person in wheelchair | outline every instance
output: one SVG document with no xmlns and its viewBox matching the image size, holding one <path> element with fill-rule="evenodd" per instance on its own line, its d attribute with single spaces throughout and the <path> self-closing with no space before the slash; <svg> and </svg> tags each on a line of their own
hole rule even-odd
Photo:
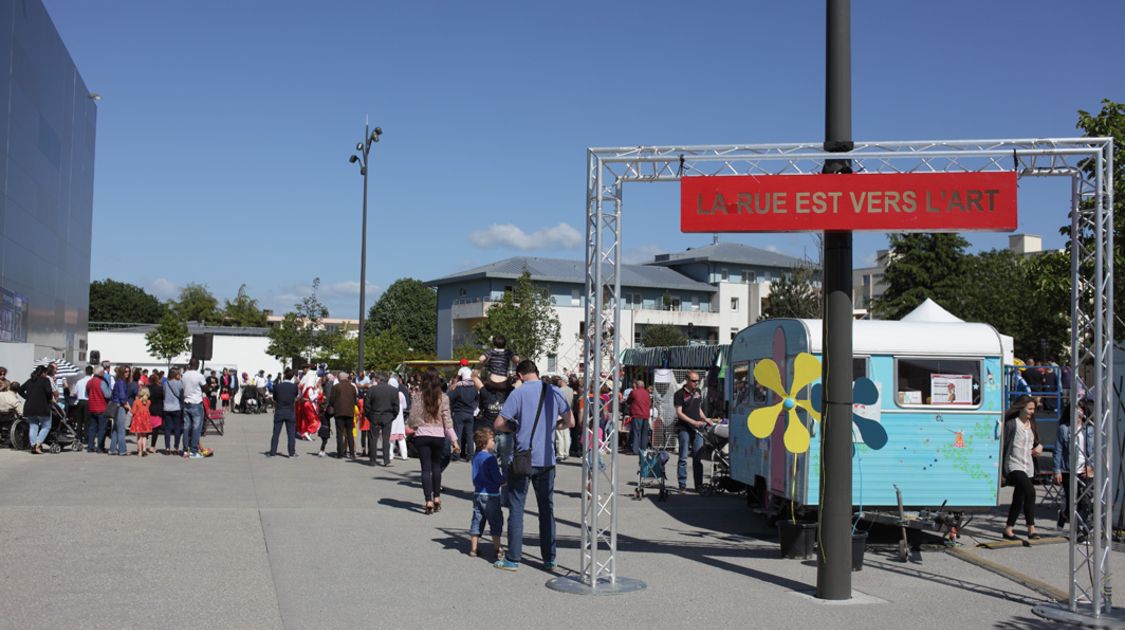
<svg viewBox="0 0 1125 630">
<path fill-rule="evenodd" d="M 239 409 L 240 413 L 250 413 L 257 412 L 261 407 L 263 402 L 260 397 L 257 388 L 251 383 L 242 387 L 242 394 L 239 403 Z"/>
</svg>

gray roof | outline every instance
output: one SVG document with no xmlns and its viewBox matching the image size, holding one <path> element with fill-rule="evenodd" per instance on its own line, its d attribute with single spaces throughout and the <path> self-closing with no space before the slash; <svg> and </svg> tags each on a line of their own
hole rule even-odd
<svg viewBox="0 0 1125 630">
<path fill-rule="evenodd" d="M 426 282 L 427 286 L 436 286 L 484 278 L 497 278 L 516 279 L 527 269 L 534 281 L 585 284 L 585 261 L 532 257 L 514 257 Z M 623 265 L 621 283 L 623 287 L 678 289 L 714 293 L 717 289 L 712 285 L 695 281 L 669 268 L 650 265 Z"/>
<path fill-rule="evenodd" d="M 811 264 L 803 260 L 775 252 L 737 243 L 721 242 L 706 246 L 693 248 L 683 252 L 657 255 L 651 265 L 660 265 L 669 266 L 697 262 L 711 262 L 785 268 L 791 268 Z"/>
</svg>

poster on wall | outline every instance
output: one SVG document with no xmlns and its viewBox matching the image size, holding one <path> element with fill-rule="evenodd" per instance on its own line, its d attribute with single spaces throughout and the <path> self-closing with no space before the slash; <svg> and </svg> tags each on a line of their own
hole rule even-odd
<svg viewBox="0 0 1125 630">
<path fill-rule="evenodd" d="M 931 404 L 935 405 L 944 404 L 962 404 L 969 405 L 973 404 L 972 389 L 973 380 L 971 375 L 963 375 L 941 374 L 933 373 L 931 377 Z"/>
<path fill-rule="evenodd" d="M 23 295 L 0 287 L 0 342 L 27 342 L 27 336 L 28 298 Z"/>
</svg>

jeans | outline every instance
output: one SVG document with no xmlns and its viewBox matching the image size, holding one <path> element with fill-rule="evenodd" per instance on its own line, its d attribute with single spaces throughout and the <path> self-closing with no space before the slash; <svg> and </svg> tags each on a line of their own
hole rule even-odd
<svg viewBox="0 0 1125 630">
<path fill-rule="evenodd" d="M 163 429 L 165 445 L 165 450 L 170 450 L 173 445 L 175 450 L 179 450 L 183 431 L 183 412 L 180 410 L 172 411 L 164 410 L 164 418 Z"/>
<path fill-rule="evenodd" d="M 275 412 L 272 438 L 269 454 L 274 455 L 278 454 L 277 453 L 279 439 L 283 426 L 287 434 L 287 442 L 288 454 L 291 458 L 296 453 L 295 438 L 295 416 L 279 414 Z"/>
<path fill-rule="evenodd" d="M 472 459 L 475 444 L 473 438 L 473 417 L 470 415 L 459 415 L 453 417 L 453 428 L 461 449 L 461 458 L 466 461 Z"/>
<path fill-rule="evenodd" d="M 648 447 L 651 431 L 649 418 L 633 417 L 631 423 L 631 447 L 634 455 L 639 455 Z"/>
<path fill-rule="evenodd" d="M 484 535 L 484 527 L 487 523 L 491 537 L 498 537 L 502 535 L 503 527 L 503 518 L 499 493 L 491 494 L 482 492 L 474 494 L 472 519 L 469 531 L 470 536 L 479 536 Z"/>
<path fill-rule="evenodd" d="M 545 467 L 533 467 L 531 475 L 527 477 L 512 477 L 508 479 L 508 500 L 510 505 L 508 527 L 508 547 L 505 558 L 512 562 L 519 563 L 522 555 L 523 519 L 529 485 L 534 489 L 537 502 L 539 525 L 539 534 L 541 555 L 544 562 L 553 562 L 556 557 L 555 522 L 553 514 L 553 496 L 556 466 Z"/>
<path fill-rule="evenodd" d="M 102 413 L 90 413 L 87 423 L 86 430 L 87 452 L 93 453 L 99 451 L 99 440 L 103 440 L 106 432 L 108 419 L 103 411 Z"/>
<path fill-rule="evenodd" d="M 120 406 L 117 411 L 111 436 L 109 451 L 121 455 L 127 455 L 126 433 L 129 423 L 129 413 L 124 406 Z"/>
<path fill-rule="evenodd" d="M 512 433 L 502 432 L 498 432 L 494 434 L 495 448 L 495 453 L 503 475 L 506 480 L 509 476 L 509 468 L 513 457 L 514 447 L 514 439 Z M 505 484 L 501 486 L 501 507 L 510 507 L 509 502 L 509 485 Z"/>
<path fill-rule="evenodd" d="M 30 416 L 26 417 L 29 425 L 28 430 L 28 438 L 31 447 L 34 447 L 44 442 L 50 430 L 53 419 L 49 416 Z"/>
<path fill-rule="evenodd" d="M 445 437 L 417 436 L 415 440 L 415 446 L 419 454 L 421 465 L 421 473 L 425 502 L 431 502 L 436 498 L 440 498 L 441 474 L 440 460 L 447 441 Z"/>
<path fill-rule="evenodd" d="M 690 449 L 692 464 L 694 486 L 697 491 L 703 486 L 703 464 L 701 458 L 701 453 L 704 443 L 702 435 L 694 429 L 686 429 L 681 427 L 677 429 L 679 452 L 677 468 L 677 479 L 679 487 L 686 487 L 687 481 L 687 460 Z"/>
<path fill-rule="evenodd" d="M 185 403 L 183 406 L 183 430 L 184 450 L 193 453 L 198 453 L 200 438 L 204 417 L 204 412 L 202 403 Z"/>
</svg>

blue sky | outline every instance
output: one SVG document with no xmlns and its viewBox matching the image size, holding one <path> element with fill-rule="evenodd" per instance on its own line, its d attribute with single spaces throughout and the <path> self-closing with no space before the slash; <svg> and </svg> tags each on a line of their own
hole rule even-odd
<svg viewBox="0 0 1125 630">
<path fill-rule="evenodd" d="M 581 258 L 587 146 L 819 141 L 823 136 L 823 2 L 368 2 L 358 1 L 187 2 L 43 0 L 90 89 L 100 93 L 95 191 L 92 277 L 135 282 L 166 299 L 187 282 L 204 282 L 220 298 L 231 297 L 242 282 L 264 306 L 287 311 L 318 276 L 332 315 L 353 317 L 358 305 L 360 175 L 346 159 L 361 136 L 365 114 L 386 133 L 373 154 L 369 207 L 368 300 L 400 276 L 428 279 L 514 255 Z M 1125 3 L 1114 0 L 1085 1 L 905 2 L 862 0 L 853 3 L 854 134 L 856 141 L 1075 136 L 1076 109 L 1098 110 L 1101 98 L 1125 100 Z M 626 188 L 623 247 L 631 261 L 708 242 L 710 236 L 680 234 L 675 185 Z M 1064 181 L 1021 182 L 1020 231 L 1044 235 L 1049 246 L 1060 246 L 1069 189 Z M 799 255 L 816 255 L 809 235 L 729 235 L 722 238 Z M 856 266 L 868 264 L 886 237 L 870 233 L 856 236 Z M 974 247 L 1003 247 L 1005 234 L 972 234 Z"/>
</svg>

